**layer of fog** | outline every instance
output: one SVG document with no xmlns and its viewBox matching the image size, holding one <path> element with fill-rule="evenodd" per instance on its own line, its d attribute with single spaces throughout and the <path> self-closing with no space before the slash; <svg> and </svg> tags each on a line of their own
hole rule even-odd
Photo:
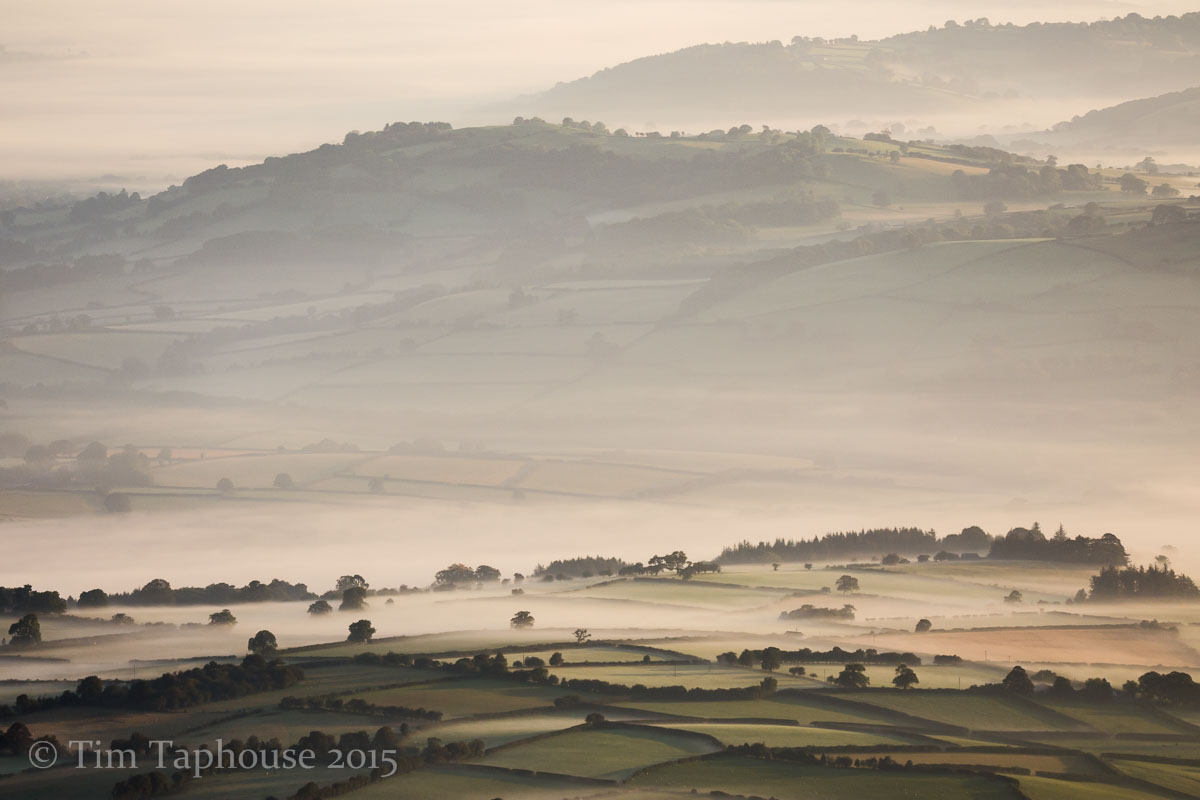
<svg viewBox="0 0 1200 800">
<path fill-rule="evenodd" d="M 1033 507 L 1010 508 L 955 505 L 953 496 L 940 505 L 902 507 L 890 499 L 875 503 L 870 490 L 861 490 L 856 507 L 754 513 L 636 503 L 586 503 L 537 505 L 457 504 L 421 500 L 390 508 L 356 508 L 315 503 L 239 504 L 207 511 L 90 516 L 55 520 L 10 522 L 3 525 L 6 541 L 21 557 L 0 564 L 0 585 L 29 585 L 73 595 L 94 587 L 117 593 L 140 587 L 152 578 L 164 578 L 176 586 L 203 586 L 221 581 L 242 586 L 252 580 L 303 582 L 318 593 L 330 589 L 340 574 L 361 574 L 375 587 L 428 586 L 435 572 L 451 563 L 490 564 L 506 574 L 532 572 L 535 565 L 559 558 L 596 554 L 643 562 L 656 553 L 683 549 L 695 560 L 708 559 L 741 540 L 811 537 L 828 531 L 912 524 L 949 533 L 975 523 L 996 534 L 1039 520 L 1051 532 L 1061 521 L 1071 534 L 1118 532 L 1141 562 L 1149 561 L 1167 543 L 1181 550 L 1171 556 L 1182 569 L 1193 568 L 1196 555 L 1188 544 L 1192 515 L 1166 516 L 1160 507 L 1097 504 L 1090 514 L 1079 508 L 1069 517 L 1046 516 Z"/>
<path fill-rule="evenodd" d="M 795 35 L 874 38 L 967 18 L 989 17 L 992 22 L 1087 21 L 1138 11 L 1150 16 L 1194 10 L 1187 2 L 1068 2 L 1049 7 L 1039 3 L 926 1 L 919 4 L 859 3 L 851 16 L 841 4 L 742 0 L 570 3 L 542 0 L 500 5 L 472 0 L 423 5 L 366 2 L 351 7 L 310 2 L 210 3 L 200 6 L 139 2 L 124 2 L 118 12 L 81 0 L 59 0 L 7 8 L 0 62 L 0 88 L 5 98 L 5 124 L 0 132 L 0 173 L 8 177 L 82 177 L 110 173 L 133 189 L 159 188 L 217 163 L 237 165 L 338 140 L 348 130 L 377 128 L 396 119 L 446 118 L 460 125 L 502 122 L 479 107 L 576 78 L 631 59 L 704 42 L 788 40 Z M 1065 117 L 1090 110 L 1069 108 Z"/>
</svg>

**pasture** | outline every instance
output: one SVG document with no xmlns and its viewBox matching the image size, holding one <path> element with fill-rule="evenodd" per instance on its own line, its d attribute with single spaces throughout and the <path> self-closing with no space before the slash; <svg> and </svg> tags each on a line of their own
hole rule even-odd
<svg viewBox="0 0 1200 800">
<path fill-rule="evenodd" d="M 347 699 L 360 699 L 372 704 L 384 706 L 403 706 L 440 711 L 448 718 L 472 716 L 478 714 L 506 712 L 552 706 L 554 699 L 566 692 L 547 687 L 522 685 L 504 681 L 483 679 L 451 679 L 422 684 L 356 693 Z"/>
<path fill-rule="evenodd" d="M 659 767 L 637 775 L 629 784 L 639 788 L 681 789 L 702 792 L 720 791 L 734 794 L 745 793 L 747 787 L 753 787 L 754 794 L 788 800 L 819 797 L 825 800 L 860 800 L 864 797 L 935 797 L 940 800 L 1014 800 L 1019 796 L 1006 784 L 985 776 L 917 774 L 827 768 L 735 757 L 722 757 Z"/>
<path fill-rule="evenodd" d="M 837 693 L 842 697 L 945 724 L 965 727 L 973 731 L 1058 731 L 1087 730 L 1086 725 L 1047 710 L 1031 702 L 1011 697 L 973 694 L 963 695 L 956 692 L 931 692 L 912 690 L 905 692 L 894 691 Z"/>
<path fill-rule="evenodd" d="M 641 767 L 718 750 L 719 746 L 702 736 L 676 733 L 654 727 L 621 725 L 596 729 L 575 729 L 527 743 L 521 743 L 489 752 L 479 763 L 492 766 L 614 780 L 626 779 Z"/>
</svg>

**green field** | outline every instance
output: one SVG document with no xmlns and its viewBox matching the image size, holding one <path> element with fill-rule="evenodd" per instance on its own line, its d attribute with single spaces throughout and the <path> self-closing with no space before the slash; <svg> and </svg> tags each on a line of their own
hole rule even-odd
<svg viewBox="0 0 1200 800">
<path fill-rule="evenodd" d="M 553 711 L 542 713 L 518 713 L 494 718 L 478 719 L 462 719 L 439 723 L 419 722 L 409 722 L 414 729 L 411 734 L 417 741 L 427 737 L 436 737 L 446 742 L 480 739 L 490 748 L 533 736 L 566 729 L 581 724 L 586 716 L 585 711 Z"/>
<path fill-rule="evenodd" d="M 718 750 L 718 746 L 701 737 L 685 735 L 648 727 L 621 727 L 598 729 L 578 729 L 490 752 L 479 762 L 486 765 L 615 780 L 626 779 L 640 767 Z"/>
<path fill-rule="evenodd" d="M 555 698 L 566 692 L 546 687 L 526 685 L 506 681 L 482 679 L 464 679 L 443 681 L 396 688 L 376 690 L 354 694 L 352 698 L 383 706 L 402 706 L 440 711 L 448 718 L 471 716 L 477 714 L 513 711 L 551 706 Z"/>
<path fill-rule="evenodd" d="M 432 800 L 436 798 L 452 798 L 464 800 L 489 800 L 500 797 L 528 800 L 560 800 L 565 797 L 578 797 L 604 790 L 605 787 L 561 777 L 507 773 L 499 771 L 474 769 L 469 766 L 454 765 L 430 767 L 368 786 L 354 793 L 353 797 L 365 800 Z"/>
<path fill-rule="evenodd" d="M 1039 777 L 1023 776 L 1019 778 L 1021 790 L 1031 800 L 1077 800 L 1081 797 L 1097 800 L 1161 800 L 1163 795 L 1141 789 L 1116 785 L 1103 781 L 1082 783 Z"/>
<path fill-rule="evenodd" d="M 972 730 L 1014 731 L 1083 730 L 1085 725 L 1064 719 L 1037 706 L 1010 697 L 981 695 L 961 695 L 954 693 L 925 693 L 918 689 L 903 693 L 893 691 L 881 692 L 856 692 L 839 695 L 858 701 L 946 724 L 961 726 Z"/>
<path fill-rule="evenodd" d="M 1168 715 L 1148 712 L 1125 702 L 1103 703 L 1091 703 L 1076 701 L 1042 700 L 1043 705 L 1087 724 L 1098 730 L 1113 734 L 1179 734 L 1200 736 L 1200 732 L 1189 726 L 1181 724 Z"/>
<path fill-rule="evenodd" d="M 691 700 L 669 701 L 641 700 L 622 701 L 616 704 L 621 707 L 635 708 L 667 715 L 719 720 L 724 719 L 774 719 L 795 721 L 805 725 L 814 722 L 839 722 L 892 725 L 899 724 L 896 716 L 884 708 L 875 709 L 844 705 L 824 693 L 806 692 L 801 694 L 784 694 L 756 700 Z"/>
<path fill-rule="evenodd" d="M 1172 790 L 1200 797 L 1200 766 L 1193 765 L 1160 764 L 1151 762 L 1122 759 L 1115 759 L 1111 762 L 1117 769 L 1133 778 L 1148 781 Z"/>
<path fill-rule="evenodd" d="M 788 764 L 784 762 L 725 757 L 661 767 L 639 775 L 630 782 L 632 786 L 681 789 L 694 789 L 700 792 L 721 791 L 743 795 L 749 786 L 757 796 L 771 796 L 784 800 L 804 800 L 815 797 L 825 800 L 860 800 L 865 797 L 909 798 L 926 797 L 942 800 L 1015 800 L 1018 796 L 1008 785 L 992 778 L 957 775 L 910 774 L 869 770 L 837 769 Z"/>
<path fill-rule="evenodd" d="M 868 747 L 883 744 L 904 744 L 917 743 L 916 739 L 899 734 L 849 731 L 800 725 L 719 723 L 686 723 L 670 721 L 655 723 L 673 730 L 682 730 L 710 735 L 727 745 L 762 743 L 770 747 L 829 747 L 852 746 Z"/>
</svg>

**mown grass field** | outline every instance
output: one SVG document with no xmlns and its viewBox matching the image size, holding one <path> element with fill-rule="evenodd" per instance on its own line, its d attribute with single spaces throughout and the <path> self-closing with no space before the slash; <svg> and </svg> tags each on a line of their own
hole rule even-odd
<svg viewBox="0 0 1200 800">
<path fill-rule="evenodd" d="M 718 750 L 718 746 L 701 738 L 649 727 L 621 727 L 615 728 L 573 730 L 525 744 L 519 744 L 489 753 L 479 762 L 486 765 L 607 779 L 626 779 L 640 767 Z"/>
<path fill-rule="evenodd" d="M 440 711 L 448 718 L 521 710 L 551 706 L 555 698 L 564 695 L 564 691 L 547 687 L 523 685 L 507 681 L 482 679 L 464 679 L 460 680 L 448 680 L 389 689 L 380 689 L 354 694 L 352 698 L 383 706 L 402 706 Z"/>
</svg>

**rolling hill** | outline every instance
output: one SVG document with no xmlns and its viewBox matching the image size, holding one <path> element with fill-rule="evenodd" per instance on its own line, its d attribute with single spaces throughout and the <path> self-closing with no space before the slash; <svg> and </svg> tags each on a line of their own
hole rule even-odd
<svg viewBox="0 0 1200 800">
<path fill-rule="evenodd" d="M 706 44 L 623 63 L 504 106 L 514 113 L 584 117 L 627 125 L 694 129 L 750 122 L 808 126 L 818 123 L 876 125 L 900 120 L 911 129 L 933 125 L 947 133 L 975 131 L 981 123 L 996 130 L 1034 118 L 1051 122 L 1060 109 L 1109 103 L 1189 87 L 1200 63 L 1200 12 L 1176 17 L 1145 18 L 1135 14 L 1105 22 L 1014 25 L 977 20 L 871 41 L 793 37 L 788 45 L 782 42 Z"/>
</svg>

